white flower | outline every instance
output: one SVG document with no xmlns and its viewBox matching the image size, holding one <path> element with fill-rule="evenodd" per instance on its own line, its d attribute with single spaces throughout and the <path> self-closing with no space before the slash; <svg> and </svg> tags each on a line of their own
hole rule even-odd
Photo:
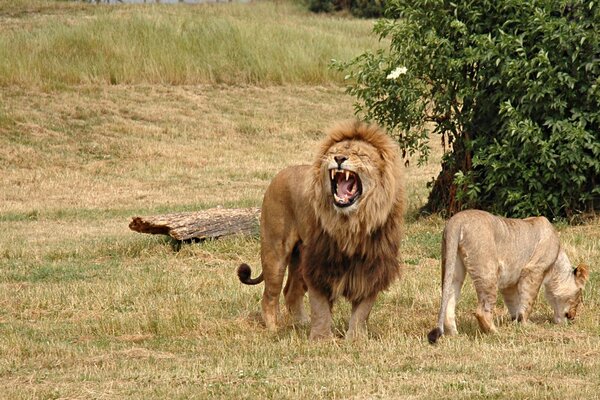
<svg viewBox="0 0 600 400">
<path fill-rule="evenodd" d="M 389 73 L 386 78 L 389 79 L 393 80 L 398 78 L 401 75 L 403 75 L 407 73 L 407 68 L 403 66 L 402 67 L 398 67 Z"/>
</svg>

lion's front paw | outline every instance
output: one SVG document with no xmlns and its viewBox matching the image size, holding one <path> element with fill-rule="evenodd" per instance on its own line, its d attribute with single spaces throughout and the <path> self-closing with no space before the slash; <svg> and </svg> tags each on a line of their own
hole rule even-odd
<svg viewBox="0 0 600 400">
<path fill-rule="evenodd" d="M 330 331 L 318 331 L 313 329 L 310 333 L 309 338 L 311 341 L 322 340 L 333 339 L 334 337 L 333 333 Z"/>
<path fill-rule="evenodd" d="M 366 328 L 362 328 L 364 329 L 358 329 L 348 330 L 344 338 L 348 341 L 354 341 L 363 339 L 367 338 L 368 334 L 368 332 Z"/>
</svg>

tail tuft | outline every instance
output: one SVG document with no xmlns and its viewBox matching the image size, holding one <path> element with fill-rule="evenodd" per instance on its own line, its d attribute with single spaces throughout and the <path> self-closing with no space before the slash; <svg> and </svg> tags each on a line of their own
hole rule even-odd
<svg viewBox="0 0 600 400">
<path fill-rule="evenodd" d="M 435 344 L 437 341 L 443 334 L 442 330 L 438 327 L 429 332 L 429 333 L 427 336 L 428 340 L 430 344 Z"/>
<path fill-rule="evenodd" d="M 239 280 L 243 283 L 247 282 L 250 278 L 251 274 L 251 268 L 248 264 L 244 263 L 242 263 L 238 268 L 237 273 Z"/>
<path fill-rule="evenodd" d="M 251 277 L 252 272 L 251 268 L 248 264 L 242 263 L 238 268 L 237 273 L 239 280 L 243 283 L 249 285 L 255 285 L 263 282 L 263 275 L 262 273 L 257 277 L 253 279 Z"/>
</svg>

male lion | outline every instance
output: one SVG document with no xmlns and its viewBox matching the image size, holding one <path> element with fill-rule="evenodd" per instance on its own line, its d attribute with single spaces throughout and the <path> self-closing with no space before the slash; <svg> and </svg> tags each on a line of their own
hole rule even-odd
<svg viewBox="0 0 600 400">
<path fill-rule="evenodd" d="M 511 219 L 499 217 L 480 210 L 468 210 L 457 213 L 449 220 L 443 232 L 442 251 L 442 297 L 437 328 L 433 329 L 428 335 L 429 342 L 434 344 L 443 333 L 456 334 L 455 308 L 467 271 L 473 280 L 478 299 L 478 305 L 475 315 L 483 332 L 496 332 L 492 312 L 496 303 L 497 291 L 501 292 L 512 319 L 523 322 L 527 320 L 542 283 L 545 287 L 545 296 L 553 308 L 555 324 L 574 319 L 581 300 L 583 287 L 588 278 L 588 266 L 582 265 L 573 269 L 567 255 L 561 247 L 557 233 L 545 217 L 534 217 L 523 219 Z"/>
<path fill-rule="evenodd" d="M 267 329 L 276 330 L 280 295 L 286 266 L 289 266 L 287 282 L 284 291 L 286 306 L 296 322 L 307 322 L 303 304 L 304 293 L 308 290 L 311 310 L 311 339 L 332 337 L 332 303 L 340 296 L 347 298 L 353 306 L 346 338 L 352 338 L 365 332 L 367 319 L 378 293 L 387 288 L 400 274 L 399 250 L 404 204 L 400 156 L 395 142 L 376 126 L 358 122 L 346 122 L 333 127 L 323 141 L 312 165 L 303 165 L 288 167 L 275 176 L 267 189 L 263 200 L 260 226 L 262 274 L 251 280 L 251 268 L 243 263 L 238 269 L 239 279 L 246 284 L 265 283 L 262 305 L 262 315 Z"/>
</svg>

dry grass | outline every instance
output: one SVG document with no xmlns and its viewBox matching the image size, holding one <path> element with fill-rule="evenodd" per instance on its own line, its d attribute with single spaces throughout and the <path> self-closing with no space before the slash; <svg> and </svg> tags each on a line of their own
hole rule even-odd
<svg viewBox="0 0 600 400">
<path fill-rule="evenodd" d="M 342 80 L 342 73 L 326 68 L 332 58 L 348 59 L 361 53 L 364 49 L 378 47 L 378 40 L 368 34 L 374 24 L 370 21 L 354 21 L 311 14 L 300 5 L 290 1 L 276 2 L 257 1 L 250 4 L 162 5 L 83 5 L 77 2 L 64 2 L 59 5 L 55 2 L 29 0 L 25 1 L 0 3 L 0 85 L 33 85 L 49 87 L 86 83 L 131 84 L 149 83 L 184 84 L 220 83 L 235 84 L 322 84 Z"/>
<path fill-rule="evenodd" d="M 259 265 L 257 238 L 232 238 L 174 250 L 168 240 L 131 233 L 126 227 L 131 215 L 210 207 L 258 205 L 270 177 L 284 165 L 309 161 L 322 129 L 340 118 L 352 116 L 351 100 L 333 88 L 293 87 L 250 88 L 220 87 L 114 86 L 110 87 L 80 87 L 48 93 L 24 90 L 4 90 L 2 101 L 8 111 L 1 135 L 2 168 L 0 266 L 0 391 L 8 398 L 255 398 L 260 397 L 363 398 L 428 397 L 450 393 L 459 398 L 561 398 L 564 391 L 575 391 L 582 398 L 593 398 L 598 388 L 598 283 L 596 271 L 586 293 L 586 306 L 580 319 L 573 326 L 557 327 L 548 323 L 550 311 L 543 301 L 537 305 L 532 326 L 512 326 L 499 305 L 500 334 L 482 338 L 470 313 L 475 303 L 472 288 L 468 282 L 458 318 L 462 336 L 444 339 L 438 347 L 429 346 L 423 336 L 436 320 L 439 288 L 439 243 L 443 220 L 435 216 L 418 220 L 411 211 L 403 248 L 406 268 L 403 278 L 381 297 L 372 315 L 370 339 L 362 343 L 309 343 L 306 328 L 284 327 L 278 334 L 267 334 L 258 319 L 260 288 L 239 285 L 234 268 L 243 260 Z M 596 224 L 562 228 L 562 236 L 574 261 L 599 259 L 600 230 Z M 406 175 L 412 211 L 424 202 L 425 184 L 438 170 L 434 159 L 425 169 L 409 168 Z M 343 301 L 336 307 L 335 326 L 343 332 L 349 309 Z"/>
<path fill-rule="evenodd" d="M 139 85 L 135 86 L 80 86 L 47 93 L 5 88 L 0 95 L 6 113 L 0 151 L 0 164 L 6 171 L 0 178 L 4 190 L 0 213 L 70 212 L 75 209 L 108 208 L 115 210 L 190 207 L 194 208 L 221 205 L 249 205 L 258 203 L 266 183 L 284 165 L 310 160 L 311 148 L 333 116 L 348 118 L 352 117 L 351 99 L 344 97 L 341 89 L 332 87 L 234 87 Z M 291 144 L 300 144 L 297 153 L 284 157 Z M 301 121 L 305 114 L 314 116 L 313 121 Z M 326 103 L 337 96 L 345 98 L 332 104 Z"/>
<path fill-rule="evenodd" d="M 2 87 L 0 95 L 0 398 L 20 399 L 131 398 L 350 398 L 503 398 L 520 399 L 597 398 L 600 391 L 600 346 L 599 283 L 596 262 L 600 257 L 600 221 L 573 227 L 560 226 L 563 241 L 574 263 L 586 260 L 592 265 L 592 277 L 585 293 L 585 306 L 579 319 L 569 327 L 549 324 L 550 310 L 541 298 L 535 308 L 532 325 L 522 326 L 510 323 L 500 302 L 498 306 L 499 334 L 482 337 L 471 314 L 475 300 L 471 283 L 467 281 L 458 316 L 460 334 L 431 347 L 424 336 L 435 323 L 439 298 L 440 235 L 444 222 L 439 216 L 417 218 L 414 211 L 426 200 L 425 184 L 436 172 L 441 150 L 434 140 L 435 158 L 424 168 L 411 167 L 406 170 L 410 207 L 402 250 L 406 266 L 403 278 L 379 298 L 371 316 L 369 339 L 358 343 L 334 342 L 311 343 L 307 339 L 307 328 L 286 325 L 274 335 L 265 331 L 258 316 L 261 288 L 240 285 L 234 271 L 242 260 L 258 266 L 259 242 L 255 237 L 234 237 L 201 244 L 185 245 L 177 253 L 168 239 L 132 233 L 127 227 L 130 216 L 212 207 L 259 205 L 266 185 L 277 170 L 292 163 L 309 162 L 322 131 L 336 120 L 352 117 L 352 100 L 334 86 L 234 86 L 200 85 L 176 86 L 156 84 L 118 85 L 87 84 L 44 90 L 34 87 Z M 335 328 L 343 332 L 350 310 L 343 300 L 335 306 Z M 43 3 L 61 19 L 83 6 Z M 31 7 L 31 2 L 20 2 L 21 7 Z"/>
</svg>

